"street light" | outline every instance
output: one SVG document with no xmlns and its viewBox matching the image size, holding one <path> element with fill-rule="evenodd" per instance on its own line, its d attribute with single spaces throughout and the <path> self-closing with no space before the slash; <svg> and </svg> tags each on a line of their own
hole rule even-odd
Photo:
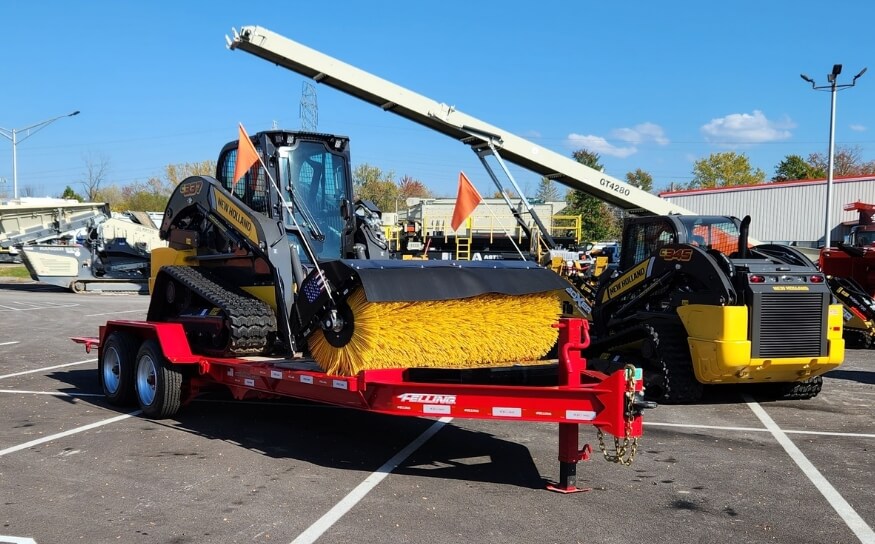
<svg viewBox="0 0 875 544">
<path fill-rule="evenodd" d="M 11 141 L 13 150 L 12 157 L 13 181 L 13 199 L 18 199 L 17 168 L 17 144 L 26 139 L 46 126 L 59 119 L 66 117 L 70 117 L 80 114 L 79 109 L 71 113 L 55 117 L 23 128 L 15 129 L 7 129 L 0 126 L 0 134 Z M 18 138 L 19 132 L 26 132 L 25 137 Z"/>
<path fill-rule="evenodd" d="M 831 243 L 831 220 L 834 162 L 834 145 L 835 123 L 836 95 L 837 91 L 852 87 L 856 84 L 857 79 L 861 77 L 867 70 L 865 67 L 855 76 L 850 84 L 837 85 L 837 77 L 841 72 L 842 68 L 842 64 L 835 64 L 831 73 L 827 75 L 828 85 L 817 86 L 813 79 L 804 74 L 800 74 L 801 78 L 811 84 L 813 90 L 831 90 L 831 101 L 828 166 L 826 208 L 824 247 L 830 247 Z"/>
</svg>

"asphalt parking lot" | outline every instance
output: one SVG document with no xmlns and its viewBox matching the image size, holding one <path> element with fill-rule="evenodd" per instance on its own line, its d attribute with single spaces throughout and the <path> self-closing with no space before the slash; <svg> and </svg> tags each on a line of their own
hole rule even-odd
<svg viewBox="0 0 875 544">
<path fill-rule="evenodd" d="M 827 375 L 823 392 L 810 401 L 759 402 L 731 394 L 700 406 L 661 406 L 645 413 L 645 432 L 635 461 L 629 468 L 606 462 L 598 452 L 578 467 L 578 485 L 590 491 L 566 496 L 545 490 L 546 483 L 558 477 L 557 436 L 555 425 L 405 418 L 377 415 L 301 402 L 237 402 L 216 394 L 192 403 L 171 420 L 155 421 L 106 405 L 99 390 L 95 358 L 69 337 L 95 334 L 107 319 L 144 319 L 148 296 L 76 294 L 34 283 L 0 283 L 0 514 L 0 543 L 117 542 L 143 543 L 246 542 L 394 543 L 665 542 L 692 543 L 873 543 L 875 522 L 875 364 L 872 351 L 848 350 L 844 365 Z M 597 445 L 595 431 L 583 427 L 582 440 Z"/>
</svg>

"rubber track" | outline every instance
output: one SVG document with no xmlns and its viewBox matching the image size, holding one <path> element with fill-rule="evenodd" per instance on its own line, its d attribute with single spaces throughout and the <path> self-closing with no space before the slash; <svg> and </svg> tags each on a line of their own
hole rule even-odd
<svg viewBox="0 0 875 544">
<path fill-rule="evenodd" d="M 801 382 L 796 382 L 769 384 L 764 387 L 765 391 L 764 394 L 773 399 L 780 400 L 803 400 L 810 399 L 818 395 L 822 388 L 823 381 L 821 376 L 817 376 Z"/>
<path fill-rule="evenodd" d="M 688 343 L 688 334 L 682 324 L 657 322 L 652 325 L 656 336 L 657 358 L 653 363 L 657 368 L 661 366 L 664 370 L 664 391 L 660 402 L 674 404 L 695 402 L 701 399 L 704 386 L 696 379 Z"/>
<path fill-rule="evenodd" d="M 229 340 L 224 348 L 203 347 L 210 355 L 225 356 L 237 356 L 263 353 L 268 346 L 269 336 L 277 331 L 276 318 L 271 307 L 263 301 L 234 286 L 222 284 L 216 279 L 202 272 L 195 267 L 179 266 L 165 266 L 162 271 L 223 312 L 229 332 Z"/>
</svg>

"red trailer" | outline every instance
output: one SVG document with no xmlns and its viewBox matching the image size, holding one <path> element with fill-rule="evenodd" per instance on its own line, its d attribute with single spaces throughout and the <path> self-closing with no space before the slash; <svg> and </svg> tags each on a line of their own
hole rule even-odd
<svg viewBox="0 0 875 544">
<path fill-rule="evenodd" d="M 551 489 L 563 492 L 576 492 L 576 463 L 589 457 L 590 446 L 579 447 L 579 425 L 595 425 L 602 452 L 609 461 L 631 464 L 642 429 L 641 410 L 653 404 L 643 401 L 641 372 L 629 366 L 609 374 L 589 369 L 579 351 L 589 344 L 587 320 L 564 318 L 556 325 L 560 330 L 558 360 L 535 366 L 523 365 L 489 369 L 453 370 L 400 368 L 363 371 L 354 376 L 328 375 L 310 358 L 278 359 L 262 357 L 222 358 L 193 354 L 181 323 L 112 320 L 100 327 L 100 337 L 73 337 L 89 351 L 97 347 L 99 377 L 109 403 L 118 405 L 138 403 L 146 417 L 169 418 L 205 388 L 223 384 L 236 399 L 292 397 L 357 409 L 402 416 L 445 417 L 558 423 L 560 479 Z M 614 452 L 604 446 L 603 433 L 614 436 Z"/>
</svg>

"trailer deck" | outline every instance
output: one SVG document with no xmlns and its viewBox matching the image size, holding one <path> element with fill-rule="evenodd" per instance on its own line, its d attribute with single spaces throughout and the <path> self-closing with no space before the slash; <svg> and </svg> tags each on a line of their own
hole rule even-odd
<svg viewBox="0 0 875 544">
<path fill-rule="evenodd" d="M 605 433 L 615 437 L 615 451 L 602 450 L 609 460 L 630 465 L 634 456 L 636 442 L 642 431 L 641 410 L 649 405 L 643 401 L 641 373 L 631 367 L 608 374 L 586 368 L 586 361 L 579 352 L 589 344 L 587 320 L 563 317 L 556 326 L 560 329 L 558 359 L 534 365 L 516 365 L 497 368 L 461 370 L 395 368 L 363 371 L 354 376 L 328 375 L 312 359 L 301 357 L 292 359 L 261 357 L 220 358 L 193 353 L 180 323 L 112 320 L 101 326 L 99 337 L 72 337 L 74 341 L 84 345 L 87 352 L 98 349 L 98 367 L 113 363 L 118 367 L 110 370 L 120 377 L 128 367 L 137 380 L 124 381 L 120 387 L 136 389 L 138 393 L 120 397 L 137 396 L 146 415 L 159 418 L 174 415 L 143 404 L 143 400 L 166 394 L 161 388 L 169 387 L 151 366 L 144 372 L 140 354 L 135 362 L 114 350 L 112 363 L 106 362 L 106 339 L 115 334 L 126 335 L 141 349 L 148 341 L 161 347 L 159 367 L 168 367 L 185 376 L 179 383 L 179 407 L 187 404 L 203 390 L 225 386 L 237 400 L 260 398 L 291 397 L 389 415 L 523 421 L 559 424 L 560 479 L 553 491 L 576 492 L 576 463 L 589 456 L 590 447 L 579 448 L 579 425 L 593 425 L 598 429 L 601 446 Z M 106 369 L 100 374 L 106 380 Z"/>
</svg>

